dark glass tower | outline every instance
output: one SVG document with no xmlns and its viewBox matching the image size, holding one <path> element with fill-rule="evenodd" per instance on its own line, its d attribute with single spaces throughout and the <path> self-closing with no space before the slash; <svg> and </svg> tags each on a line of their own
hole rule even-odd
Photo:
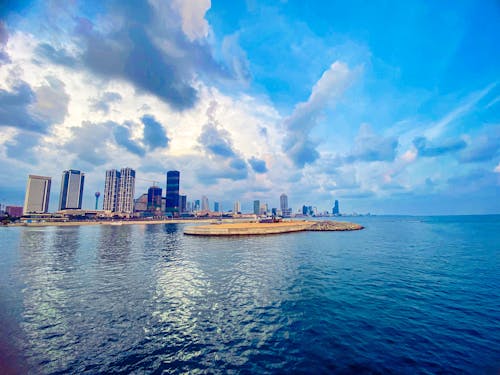
<svg viewBox="0 0 500 375">
<path fill-rule="evenodd" d="M 179 195 L 180 175 L 180 171 L 167 171 L 166 190 L 166 213 L 171 213 L 172 215 L 177 216 L 179 212 Z"/>
<path fill-rule="evenodd" d="M 161 209 L 162 197 L 162 191 L 161 187 L 153 186 L 148 189 L 148 193 L 147 210 L 154 213 L 158 213 Z"/>
<path fill-rule="evenodd" d="M 332 212 L 335 215 L 339 215 L 339 204 L 338 200 L 335 200 L 334 205 Z"/>
</svg>

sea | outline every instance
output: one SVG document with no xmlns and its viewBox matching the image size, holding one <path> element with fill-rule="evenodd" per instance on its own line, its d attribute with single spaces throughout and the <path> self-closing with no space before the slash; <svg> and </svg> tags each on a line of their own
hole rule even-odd
<svg viewBox="0 0 500 375">
<path fill-rule="evenodd" d="M 302 232 L 267 236 L 203 237 L 183 235 L 184 224 L 48 227 L 0 227 L 0 374 L 169 374 L 433 374 L 437 373 L 500 374 L 500 215 L 423 217 L 407 216 L 369 216 L 340 219 L 362 224 L 366 229 L 349 232 Z"/>
</svg>

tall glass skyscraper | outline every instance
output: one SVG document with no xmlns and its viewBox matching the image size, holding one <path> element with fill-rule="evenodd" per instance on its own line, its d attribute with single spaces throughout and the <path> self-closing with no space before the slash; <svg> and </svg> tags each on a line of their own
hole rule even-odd
<svg viewBox="0 0 500 375">
<path fill-rule="evenodd" d="M 260 213 L 260 200 L 254 200 L 253 205 L 253 213 L 257 215 L 261 214 Z"/>
<path fill-rule="evenodd" d="M 62 172 L 61 189 L 59 203 L 59 210 L 72 209 L 81 209 L 85 174 L 77 170 L 67 170 Z"/>
<path fill-rule="evenodd" d="M 332 210 L 332 212 L 334 215 L 338 215 L 340 214 L 339 209 L 339 204 L 338 200 L 335 200 L 334 202 L 334 206 Z"/>
<path fill-rule="evenodd" d="M 166 188 L 166 212 L 171 213 L 175 216 L 178 215 L 179 209 L 179 197 L 180 175 L 180 171 L 167 171 Z"/>
<path fill-rule="evenodd" d="M 47 213 L 49 204 L 51 181 L 51 177 L 40 176 L 34 175 L 29 175 L 26 189 L 24 206 L 23 210 L 24 214 L 35 213 Z"/>
</svg>

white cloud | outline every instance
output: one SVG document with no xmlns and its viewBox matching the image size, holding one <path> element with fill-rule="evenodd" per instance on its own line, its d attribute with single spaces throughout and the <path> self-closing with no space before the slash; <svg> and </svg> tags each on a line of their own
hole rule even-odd
<svg viewBox="0 0 500 375">
<path fill-rule="evenodd" d="M 209 25 L 205 18 L 204 19 L 206 12 L 211 8 L 211 0 L 173 0 L 172 3 L 173 7 L 178 11 L 181 17 L 182 25 L 182 30 L 191 41 L 198 39 L 207 38 L 209 30 Z"/>
</svg>

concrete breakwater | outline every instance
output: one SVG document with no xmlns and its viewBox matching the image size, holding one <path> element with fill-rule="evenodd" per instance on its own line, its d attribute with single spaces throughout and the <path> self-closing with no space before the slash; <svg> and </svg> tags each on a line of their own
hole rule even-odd
<svg viewBox="0 0 500 375">
<path fill-rule="evenodd" d="M 189 226 L 184 229 L 184 234 L 192 235 L 213 236 L 248 235 L 257 235 L 274 234 L 304 231 L 346 231 L 364 229 L 361 225 L 353 223 L 326 221 L 321 222 L 309 221 L 292 221 L 288 222 L 266 223 L 246 223 L 224 224 L 217 224 L 197 226 Z"/>
</svg>

